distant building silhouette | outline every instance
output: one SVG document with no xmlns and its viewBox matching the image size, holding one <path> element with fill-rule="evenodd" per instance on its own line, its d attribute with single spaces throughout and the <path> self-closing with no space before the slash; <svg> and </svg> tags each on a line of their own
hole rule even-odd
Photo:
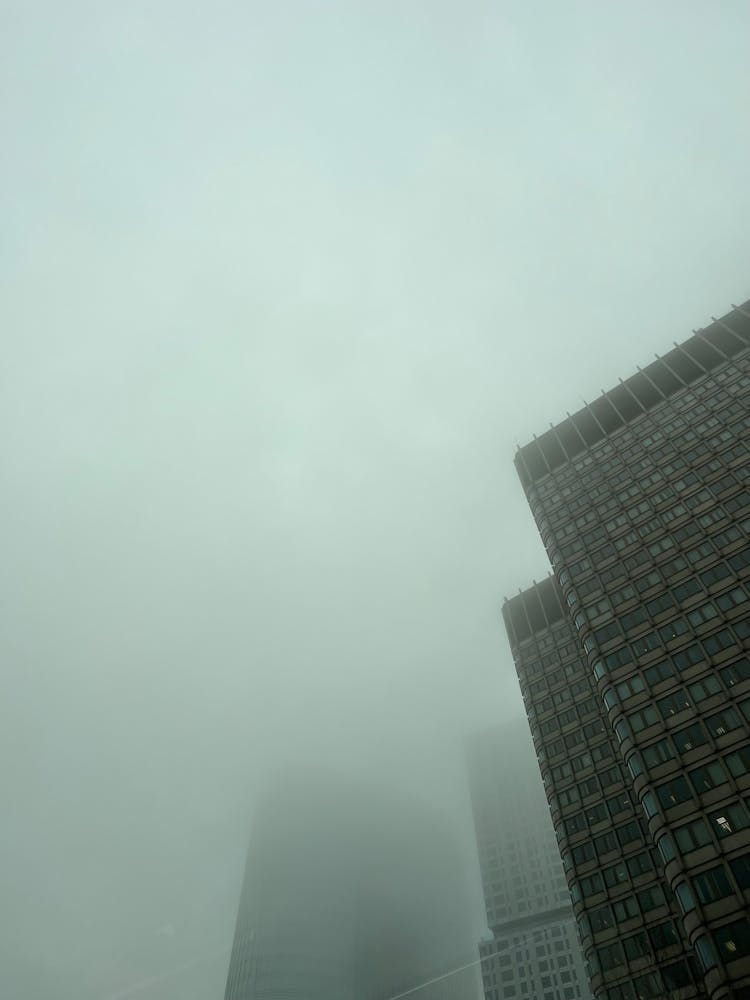
<svg viewBox="0 0 750 1000">
<path fill-rule="evenodd" d="M 478 967 L 447 975 L 473 959 L 466 882 L 455 846 L 439 817 L 420 803 L 399 795 L 326 774 L 313 772 L 280 780 L 259 803 L 249 850 L 225 995 L 226 1000 L 385 1000 L 406 993 L 415 1000 L 475 1000 L 478 996 Z"/>
<path fill-rule="evenodd" d="M 597 998 L 612 1000 L 707 997 L 711 1000 L 750 999 L 750 437 L 750 305 L 747 301 L 519 450 L 515 464 L 556 575 L 505 602 L 505 621 Z"/>
<path fill-rule="evenodd" d="M 485 997 L 489 1000 L 516 997 L 520 1000 L 588 1000 L 591 996 L 570 897 L 527 724 L 523 721 L 476 734 L 467 743 L 467 756 L 478 851 L 487 917 L 493 936 L 480 944 Z"/>
</svg>

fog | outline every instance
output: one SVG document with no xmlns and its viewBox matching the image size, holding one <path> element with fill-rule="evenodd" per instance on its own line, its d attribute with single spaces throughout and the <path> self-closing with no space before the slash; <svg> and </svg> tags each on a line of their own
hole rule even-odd
<svg viewBox="0 0 750 1000">
<path fill-rule="evenodd" d="M 2 370 L 2 768 L 4 819 L 0 832 L 0 994 L 30 1000 L 218 1000 L 222 998 L 256 793 L 273 769 L 303 761 L 415 790 L 454 821 L 462 839 L 479 935 L 484 927 L 462 750 L 464 733 L 521 715 L 522 707 L 499 615 L 500 600 L 548 571 L 511 462 L 516 447 L 748 295 L 750 177 L 750 11 L 745 3 L 369 2 L 11 2 L 2 2 L 3 221 L 0 239 Z"/>
</svg>

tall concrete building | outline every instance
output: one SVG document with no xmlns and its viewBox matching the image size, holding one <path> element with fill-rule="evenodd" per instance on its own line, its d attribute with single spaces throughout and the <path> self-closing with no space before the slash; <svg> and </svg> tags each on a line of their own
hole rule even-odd
<svg viewBox="0 0 750 1000">
<path fill-rule="evenodd" d="M 481 876 L 488 922 L 493 937 L 480 943 L 485 1000 L 509 998 L 540 1000 L 590 1000 L 590 993 L 570 897 L 534 753 L 524 721 L 474 735 L 467 743 L 467 759 Z"/>
<path fill-rule="evenodd" d="M 515 464 L 556 576 L 505 603 L 504 615 L 591 971 L 595 995 L 610 1000 L 707 995 L 712 1000 L 747 1000 L 750 994 L 750 647 L 750 301 L 702 330 L 518 451 Z M 616 787 L 639 811 L 601 836 L 611 810 L 609 781 L 619 775 Z M 622 826 L 641 830 L 644 873 L 632 859 Z M 675 926 L 681 939 L 662 950 L 654 913 Z M 595 726 L 603 726 L 604 739 L 592 737 Z M 645 872 L 648 856 L 656 874 Z"/>
<path fill-rule="evenodd" d="M 466 878 L 452 836 L 439 816 L 413 798 L 314 771 L 279 781 L 259 804 L 249 850 L 225 992 L 226 1000 L 391 1000 L 405 993 L 412 1000 L 478 1000 L 479 979 L 473 947 Z"/>
</svg>

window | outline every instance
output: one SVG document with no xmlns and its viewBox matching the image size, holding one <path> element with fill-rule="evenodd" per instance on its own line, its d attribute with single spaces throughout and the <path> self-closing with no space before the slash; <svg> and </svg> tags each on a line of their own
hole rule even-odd
<svg viewBox="0 0 750 1000">
<path fill-rule="evenodd" d="M 604 881 L 608 888 L 612 888 L 624 882 L 628 881 L 629 875 L 625 863 L 621 861 L 616 864 L 609 867 L 603 870 Z"/>
<path fill-rule="evenodd" d="M 750 923 L 747 919 L 743 918 L 720 928 L 714 932 L 714 940 L 719 952 L 727 963 L 750 954 Z"/>
<path fill-rule="evenodd" d="M 675 599 L 668 591 L 658 596 L 647 602 L 646 606 L 646 610 L 652 619 L 663 613 L 675 607 Z"/>
<path fill-rule="evenodd" d="M 575 865 L 581 865 L 593 859 L 594 857 L 594 850 L 592 842 L 586 842 L 572 849 L 571 855 Z"/>
<path fill-rule="evenodd" d="M 733 635 L 729 629 L 724 628 L 705 638 L 702 643 L 704 649 L 709 656 L 714 656 L 735 644 L 735 640 Z"/>
<path fill-rule="evenodd" d="M 746 891 L 750 890 L 750 854 L 746 854 L 730 861 L 729 863 L 731 870 L 738 885 L 741 890 Z"/>
<path fill-rule="evenodd" d="M 634 989 L 638 1000 L 652 1000 L 652 998 L 664 998 L 664 993 L 659 975 L 654 972 L 650 972 L 636 978 L 633 982 Z"/>
<path fill-rule="evenodd" d="M 674 733 L 672 737 L 675 747 L 680 755 L 706 743 L 707 739 L 703 726 L 700 722 L 696 722 Z"/>
<path fill-rule="evenodd" d="M 673 591 L 674 596 L 678 602 L 682 603 L 703 590 L 700 584 L 694 578 L 690 578 L 683 583 L 675 587 Z"/>
<path fill-rule="evenodd" d="M 597 949 L 597 956 L 602 970 L 606 972 L 615 967 L 624 963 L 625 960 L 622 945 L 616 941 L 613 944 Z"/>
<path fill-rule="evenodd" d="M 722 687 L 718 679 L 712 674 L 688 686 L 687 689 L 694 703 L 697 704 L 722 691 Z"/>
<path fill-rule="evenodd" d="M 624 939 L 622 943 L 626 957 L 630 961 L 634 961 L 649 954 L 651 950 L 647 934 L 644 932 L 640 932 L 632 936 Z"/>
<path fill-rule="evenodd" d="M 750 660 L 744 657 L 718 671 L 724 684 L 729 688 L 750 678 Z"/>
<path fill-rule="evenodd" d="M 676 886 L 674 893 L 677 899 L 683 914 L 686 914 L 695 908 L 697 904 L 694 896 L 689 886 L 685 881 Z"/>
<path fill-rule="evenodd" d="M 750 745 L 742 748 L 728 755 L 724 758 L 728 768 L 733 777 L 737 778 L 750 772 Z"/>
<path fill-rule="evenodd" d="M 624 646 L 607 655 L 605 660 L 608 670 L 614 670 L 633 661 L 633 655 L 630 647 Z"/>
<path fill-rule="evenodd" d="M 690 822 L 674 830 L 674 838 L 680 850 L 684 853 L 698 849 L 709 844 L 712 840 L 709 829 L 704 819 L 701 818 Z"/>
<path fill-rule="evenodd" d="M 638 905 L 634 896 L 629 896 L 617 901 L 612 904 L 612 910 L 618 923 L 621 923 L 638 915 L 639 911 Z"/>
<path fill-rule="evenodd" d="M 647 655 L 650 652 L 659 648 L 660 642 L 658 637 L 655 632 L 649 632 L 639 638 L 631 644 L 631 648 L 634 654 L 638 657 Z"/>
<path fill-rule="evenodd" d="M 653 949 L 657 951 L 680 943 L 680 938 L 674 924 L 670 921 L 665 922 L 651 927 L 648 932 Z"/>
<path fill-rule="evenodd" d="M 665 989 L 670 996 L 672 991 L 678 990 L 690 985 L 693 981 L 687 961 L 680 961 L 670 965 L 661 967 L 661 973 Z"/>
<path fill-rule="evenodd" d="M 695 892 L 700 902 L 704 905 L 726 897 L 732 894 L 733 890 L 722 865 L 718 865 L 694 877 L 693 882 Z"/>
<path fill-rule="evenodd" d="M 718 613 L 714 604 L 710 601 L 692 610 L 687 613 L 687 619 L 691 626 L 695 629 L 699 628 L 703 625 L 717 617 Z"/>
<path fill-rule="evenodd" d="M 748 595 L 742 587 L 736 587 L 730 591 L 716 598 L 716 604 L 722 612 L 727 612 L 733 608 L 748 602 Z"/>
<path fill-rule="evenodd" d="M 648 767 L 655 767 L 674 758 L 675 754 L 669 741 L 666 737 L 643 749 L 642 752 L 643 759 Z"/>
<path fill-rule="evenodd" d="M 622 792 L 608 799 L 606 805 L 610 816 L 615 816 L 631 809 L 631 802 L 627 792 Z"/>
<path fill-rule="evenodd" d="M 665 903 L 665 899 L 662 887 L 657 885 L 646 888 L 637 893 L 638 900 L 641 910 L 645 913 Z"/>
<path fill-rule="evenodd" d="M 744 806 L 738 801 L 709 814 L 709 821 L 714 834 L 720 839 L 730 836 L 734 833 L 750 827 L 750 817 Z"/>
<path fill-rule="evenodd" d="M 594 934 L 613 928 L 615 924 L 613 913 L 610 905 L 606 905 L 591 912 L 589 919 L 591 929 Z"/>
<path fill-rule="evenodd" d="M 672 677 L 675 675 L 674 667 L 670 661 L 665 660 L 648 668 L 644 671 L 644 677 L 647 684 L 652 687 L 659 683 Z"/>
<path fill-rule="evenodd" d="M 711 790 L 726 782 L 727 778 L 723 768 L 719 762 L 714 761 L 693 770 L 688 775 L 691 783 L 697 794 L 701 794 Z"/>
<path fill-rule="evenodd" d="M 624 848 L 629 844 L 636 842 L 642 842 L 643 838 L 639 825 L 635 820 L 618 828 L 616 832 L 620 845 Z"/>
<path fill-rule="evenodd" d="M 660 627 L 658 631 L 662 642 L 667 643 L 685 634 L 689 631 L 686 619 L 679 617 Z"/>
<path fill-rule="evenodd" d="M 657 706 L 662 717 L 665 720 L 674 716 L 687 709 L 693 707 L 687 693 L 684 689 L 679 689 L 678 691 L 657 701 Z"/>
<path fill-rule="evenodd" d="M 613 831 L 609 831 L 594 838 L 593 841 L 597 855 L 601 856 L 617 849 L 618 845 L 617 837 Z"/>
<path fill-rule="evenodd" d="M 581 879 L 579 884 L 582 896 L 587 897 L 598 893 L 604 891 L 604 886 L 602 877 L 600 873 L 594 873 L 591 876 Z"/>
<path fill-rule="evenodd" d="M 708 588 L 714 585 L 729 576 L 730 571 L 726 563 L 721 562 L 700 573 L 700 579 L 704 586 Z"/>
<path fill-rule="evenodd" d="M 626 863 L 629 874 L 632 878 L 636 878 L 642 875 L 653 871 L 654 870 L 652 861 L 648 852 L 643 852 L 628 859 Z"/>
<path fill-rule="evenodd" d="M 617 695 L 620 700 L 624 700 L 629 697 L 642 692 L 646 689 L 643 679 L 637 675 L 627 680 L 622 682 L 616 686 Z"/>
<path fill-rule="evenodd" d="M 659 721 L 659 716 L 654 706 L 649 705 L 640 711 L 634 713 L 630 713 L 627 717 L 633 732 L 637 733 Z"/>
<path fill-rule="evenodd" d="M 675 667 L 681 672 L 686 670 L 700 663 L 704 662 L 705 657 L 700 645 L 694 644 L 675 654 L 672 658 Z"/>
<path fill-rule="evenodd" d="M 710 733 L 715 737 L 719 737 L 733 730 L 740 727 L 742 723 L 736 711 L 732 707 L 706 717 L 706 725 Z"/>
<path fill-rule="evenodd" d="M 656 793 L 661 805 L 664 809 L 668 809 L 674 806 L 682 803 L 692 798 L 692 793 L 689 784 L 683 776 L 679 776 L 661 785 L 656 787 Z"/>
</svg>

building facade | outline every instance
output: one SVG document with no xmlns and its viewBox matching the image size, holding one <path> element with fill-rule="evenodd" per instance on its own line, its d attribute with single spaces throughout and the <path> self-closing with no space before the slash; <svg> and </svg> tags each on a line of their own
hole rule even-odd
<svg viewBox="0 0 750 1000">
<path fill-rule="evenodd" d="M 480 869 L 488 923 L 493 935 L 480 944 L 485 1000 L 525 1000 L 590 1000 L 591 996 L 568 889 L 526 722 L 522 722 L 476 734 L 467 743 L 467 759 Z"/>
<path fill-rule="evenodd" d="M 505 603 L 504 614 L 572 890 L 596 995 L 617 1000 L 646 997 L 707 995 L 712 1000 L 746 1000 L 750 995 L 750 564 L 750 302 L 718 320 L 519 451 L 515 463 L 556 577 Z M 589 773 L 600 783 L 603 807 L 609 812 L 609 795 L 600 775 L 617 768 L 656 871 L 666 888 L 664 901 L 687 952 L 675 977 L 654 945 L 651 922 L 638 894 L 638 877 L 630 870 L 619 889 L 607 884 L 607 868 L 582 797 L 578 811 L 568 794 L 575 774 Z M 639 982 L 626 945 L 630 927 L 645 930 L 649 951 L 637 960 L 651 961 L 650 977 Z M 576 679 L 568 690 L 583 702 L 570 705 L 558 683 L 562 649 L 569 646 Z M 597 759 L 586 730 L 590 720 L 605 727 L 605 759 Z M 570 745 L 581 732 L 588 740 L 580 756 Z M 625 889 L 635 904 L 616 906 Z"/>
</svg>

